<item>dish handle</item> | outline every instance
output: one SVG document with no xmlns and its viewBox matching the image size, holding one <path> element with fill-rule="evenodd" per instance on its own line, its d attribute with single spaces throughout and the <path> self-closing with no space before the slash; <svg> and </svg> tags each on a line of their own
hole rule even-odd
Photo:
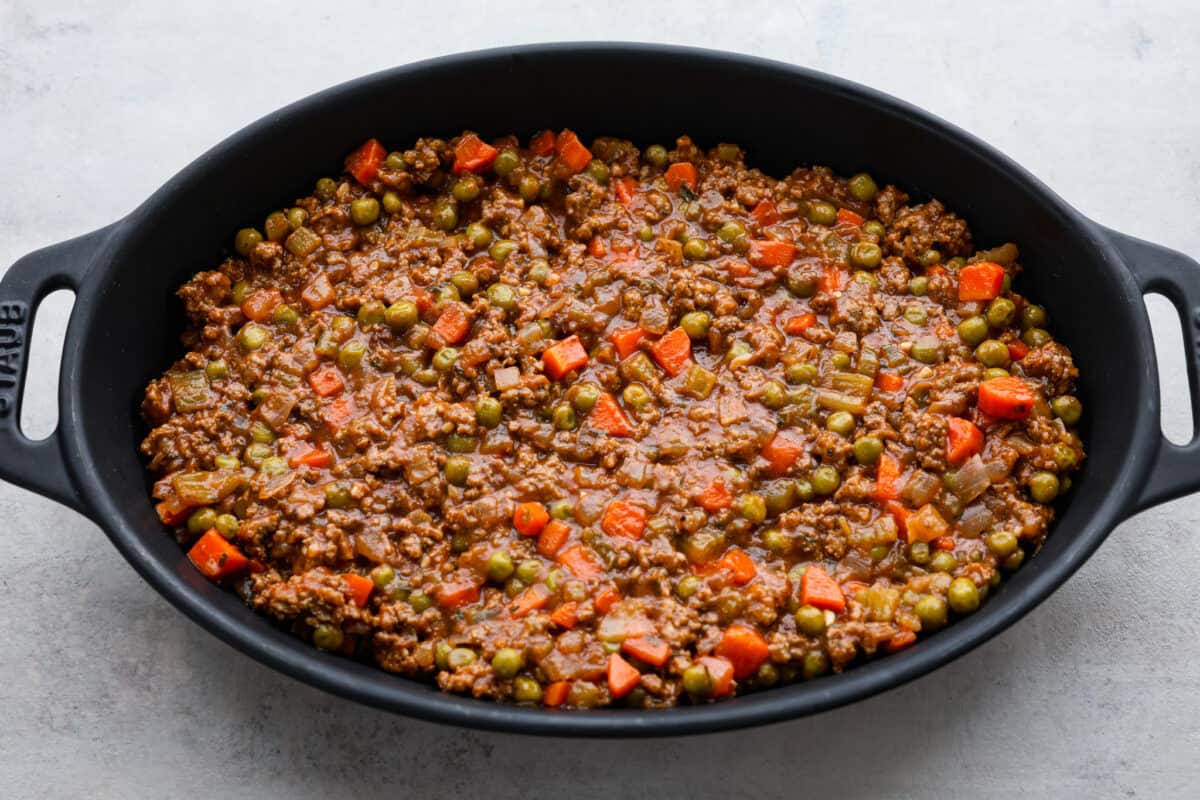
<svg viewBox="0 0 1200 800">
<path fill-rule="evenodd" d="M 51 292 L 63 288 L 77 291 L 95 253 L 111 231 L 112 226 L 39 250 L 18 260 L 0 279 L 0 478 L 48 497 L 81 512 L 86 510 L 68 472 L 59 427 L 45 439 L 31 440 L 19 428 L 30 350 L 30 337 L 39 304 Z"/>
<path fill-rule="evenodd" d="M 1159 447 L 1152 467 L 1131 512 L 1136 512 L 1200 489 L 1200 263 L 1179 252 L 1102 227 L 1103 232 L 1121 254 L 1143 293 L 1160 293 L 1169 299 L 1179 314 L 1186 357 L 1193 426 L 1192 440 L 1183 445 L 1173 444 L 1160 434 Z"/>
</svg>

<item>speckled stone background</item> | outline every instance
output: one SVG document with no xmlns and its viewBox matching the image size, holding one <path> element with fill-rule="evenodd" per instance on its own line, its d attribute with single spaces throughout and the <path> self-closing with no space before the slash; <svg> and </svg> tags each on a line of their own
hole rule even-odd
<svg viewBox="0 0 1200 800">
<path fill-rule="evenodd" d="M 1200 495 L 1156 508 L 1120 526 L 1077 576 L 1024 621 L 961 660 L 897 691 L 822 716 L 747 732 L 651 742 L 550 741 L 464 731 L 404 719 L 339 700 L 280 676 L 223 645 L 180 615 L 141 581 L 90 521 L 29 493 L 3 484 L 0 496 L 0 795 L 7 798 L 297 797 L 839 798 L 1200 797 L 1200 635 L 1196 597 L 1200 557 Z M 229 2 L 3 2 L 0 6 L 0 268 L 41 246 L 94 229 L 125 214 L 186 163 L 225 136 L 286 102 L 363 73 L 426 57 L 485 46 L 558 39 L 658 40 L 751 52 L 832 72 L 904 97 L 974 132 L 1016 158 L 1089 216 L 1131 233 L 1200 256 L 1200 7 L 1186 0 L 969 3 L 814 0 L 801 3 L 728 2 L 376 3 Z M 1168 428 L 1187 435 L 1187 388 L 1179 356 L 1165 357 Z M 52 425 L 53 370 L 40 368 L 32 378 L 32 424 Z M 52 332 L 38 338 L 42 368 L 58 342 Z M 1158 329 L 1173 316 L 1158 304 L 1151 309 Z M 66 303 L 56 302 L 43 318 L 65 320 Z"/>
</svg>

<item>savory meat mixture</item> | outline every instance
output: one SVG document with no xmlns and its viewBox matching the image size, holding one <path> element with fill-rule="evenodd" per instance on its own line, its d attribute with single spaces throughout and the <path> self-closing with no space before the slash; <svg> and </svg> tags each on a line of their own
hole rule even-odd
<svg viewBox="0 0 1200 800">
<path fill-rule="evenodd" d="M 143 411 L 151 429 L 144 442 L 160 511 L 200 570 L 317 646 L 477 697 L 556 706 L 665 706 L 706 701 L 843 670 L 862 658 L 899 651 L 975 609 L 1043 542 L 1058 497 L 1083 457 L 1072 355 L 1047 330 L 1046 312 L 1014 291 L 1018 247 L 976 250 L 965 222 L 935 200 L 919 203 L 862 173 L 845 180 L 820 167 L 800 168 L 781 181 L 747 166 L 735 144 L 703 150 L 684 136 L 671 148 L 600 137 L 588 146 L 569 130 L 519 139 L 427 138 L 393 153 L 372 139 L 348 157 L 344 176 L 318 180 L 313 194 L 236 235 L 233 256 L 179 289 L 190 321 L 184 357 L 146 389 Z"/>
</svg>

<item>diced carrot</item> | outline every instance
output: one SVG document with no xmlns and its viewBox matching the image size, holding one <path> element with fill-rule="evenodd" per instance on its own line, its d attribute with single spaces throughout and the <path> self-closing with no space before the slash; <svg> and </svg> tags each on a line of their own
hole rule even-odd
<svg viewBox="0 0 1200 800">
<path fill-rule="evenodd" d="M 553 132 L 549 130 L 543 130 L 531 140 L 529 148 L 530 152 L 538 156 L 546 156 L 554 153 L 556 138 Z"/>
<path fill-rule="evenodd" d="M 625 176 L 617 179 L 613 182 L 615 194 L 619 202 L 627 208 L 632 207 L 635 200 L 635 191 L 637 183 L 635 179 L 631 176 Z"/>
<path fill-rule="evenodd" d="M 613 697 L 619 699 L 627 694 L 640 683 L 641 673 L 617 653 L 611 653 L 609 659 L 607 669 L 608 686 Z"/>
<path fill-rule="evenodd" d="M 948 525 L 936 509 L 930 504 L 926 504 L 908 516 L 907 523 L 907 540 L 911 542 L 931 542 L 948 533 Z"/>
<path fill-rule="evenodd" d="M 603 239 L 599 236 L 593 236 L 588 245 L 588 254 L 594 258 L 603 258 L 606 254 L 607 251 Z"/>
<path fill-rule="evenodd" d="M 875 384 L 881 391 L 888 392 L 896 392 L 903 388 L 905 384 L 905 380 L 903 376 L 895 373 L 881 371 L 877 374 Z"/>
<path fill-rule="evenodd" d="M 608 536 L 617 536 L 634 540 L 642 539 L 648 512 L 623 500 L 614 500 L 606 509 L 601 522 L 601 528 Z"/>
<path fill-rule="evenodd" d="M 885 508 L 892 516 L 896 523 L 898 531 L 898 535 L 901 540 L 907 541 L 907 520 L 911 512 L 901 503 L 897 500 L 889 500 L 884 503 Z"/>
<path fill-rule="evenodd" d="M 664 640 L 654 635 L 644 635 L 624 639 L 621 645 L 623 651 L 631 656 L 656 667 L 662 667 L 666 662 L 670 653 L 670 647 Z"/>
<path fill-rule="evenodd" d="M 370 578 L 354 573 L 348 573 L 343 576 L 353 603 L 357 606 L 362 607 L 366 606 L 371 593 L 374 588 L 374 583 Z"/>
<path fill-rule="evenodd" d="M 875 498 L 881 502 L 899 499 L 901 490 L 900 481 L 902 471 L 900 463 L 897 459 L 889 454 L 883 453 L 877 463 L 877 472 Z"/>
<path fill-rule="evenodd" d="M 785 321 L 784 328 L 785 332 L 790 335 L 797 335 L 802 333 L 817 323 L 817 316 L 813 313 L 809 312 L 790 317 Z"/>
<path fill-rule="evenodd" d="M 801 580 L 801 602 L 807 604 L 837 612 L 844 610 L 846 604 L 845 597 L 840 587 L 825 571 L 820 565 L 812 564 L 806 568 Z"/>
<path fill-rule="evenodd" d="M 606 614 L 621 600 L 621 596 L 618 590 L 612 586 L 604 586 L 598 592 L 594 601 L 594 606 L 597 612 L 602 614 Z"/>
<path fill-rule="evenodd" d="M 526 502 L 518 505 L 514 511 L 513 518 L 513 526 L 523 536 L 531 537 L 539 535 L 546 526 L 550 518 L 545 506 L 538 502 Z"/>
<path fill-rule="evenodd" d="M 1001 293 L 1005 272 L 1004 268 L 998 264 L 984 261 L 965 266 L 959 272 L 959 290 L 958 295 L 960 301 L 971 301 L 990 300 L 995 298 Z"/>
<path fill-rule="evenodd" d="M 836 218 L 836 223 L 840 225 L 848 225 L 861 226 L 865 220 L 862 216 L 851 210 L 846 208 L 842 208 L 837 211 Z"/>
<path fill-rule="evenodd" d="M 375 178 L 386 157 L 386 150 L 377 139 L 371 138 L 347 157 L 345 163 L 345 168 L 360 184 L 367 185 Z"/>
<path fill-rule="evenodd" d="M 326 307 L 335 300 L 336 296 L 329 278 L 325 273 L 321 273 L 304 287 L 301 292 L 301 299 L 308 308 L 314 311 Z"/>
<path fill-rule="evenodd" d="M 826 294 L 835 292 L 841 290 L 844 275 L 842 270 L 834 265 L 830 264 L 823 267 L 817 282 L 817 292 Z"/>
<path fill-rule="evenodd" d="M 731 277 L 744 277 L 751 274 L 752 270 L 750 266 L 747 262 L 732 258 L 726 259 L 719 264 Z"/>
<path fill-rule="evenodd" d="M 357 409 L 351 398 L 342 396 L 328 405 L 323 412 L 323 419 L 327 426 L 335 432 L 357 415 Z"/>
<path fill-rule="evenodd" d="M 432 293 L 423 289 L 415 289 L 413 293 L 412 301 L 417 307 L 419 315 L 424 319 L 432 308 L 434 302 Z"/>
<path fill-rule="evenodd" d="M 1031 414 L 1035 399 L 1033 392 L 1020 378 L 1013 376 L 1005 376 L 984 381 L 979 385 L 977 406 L 985 413 L 997 418 L 1016 420 L 1025 419 Z"/>
<path fill-rule="evenodd" d="M 552 558 L 566 544 L 571 532 L 570 526 L 561 520 L 555 519 L 549 522 L 538 536 L 536 547 L 537 551 L 545 557 Z"/>
<path fill-rule="evenodd" d="M 345 384 L 337 368 L 330 364 L 325 364 L 309 373 L 308 380 L 315 393 L 323 398 L 335 395 L 343 391 Z"/>
<path fill-rule="evenodd" d="M 545 373 L 554 380 L 559 380 L 568 372 L 584 367 L 588 362 L 588 355 L 578 336 L 574 334 L 548 347 L 543 353 L 542 359 Z"/>
<path fill-rule="evenodd" d="M 576 577 L 585 580 L 599 578 L 605 574 L 605 569 L 582 544 L 576 544 L 560 552 L 557 557 L 557 561 Z"/>
<path fill-rule="evenodd" d="M 333 462 L 333 455 L 327 450 L 320 447 L 314 447 L 299 454 L 289 457 L 288 462 L 292 468 L 302 467 L 307 467 L 321 469 L 331 466 Z"/>
<path fill-rule="evenodd" d="M 185 504 L 177 497 L 174 496 L 158 503 L 155 507 L 160 519 L 164 524 L 173 526 L 181 524 L 187 519 L 190 514 L 192 506 Z"/>
<path fill-rule="evenodd" d="M 655 359 L 668 375 L 673 377 L 681 373 L 691 362 L 691 339 L 685 330 L 681 327 L 676 327 L 655 342 L 651 347 L 651 352 Z"/>
<path fill-rule="evenodd" d="M 734 583 L 738 585 L 743 585 L 754 579 L 757 574 L 757 566 L 751 557 L 742 550 L 735 547 L 729 549 L 716 563 L 717 567 L 730 573 Z"/>
<path fill-rule="evenodd" d="M 1029 347 L 1023 341 L 1016 339 L 1007 343 L 1010 359 L 1014 361 L 1020 361 L 1029 353 Z"/>
<path fill-rule="evenodd" d="M 212 580 L 217 580 L 245 569 L 249 563 L 248 559 L 232 544 L 213 528 L 200 537 L 187 553 L 188 558 L 202 574 Z"/>
<path fill-rule="evenodd" d="M 455 161 L 452 169 L 454 174 L 458 175 L 466 172 L 477 173 L 482 171 L 492 164 L 499 152 L 496 148 L 483 141 L 474 133 L 468 133 L 460 137 L 455 147 Z"/>
<path fill-rule="evenodd" d="M 615 330 L 609 336 L 617 351 L 618 357 L 622 359 L 626 358 L 638 349 L 638 343 L 649 334 L 644 330 L 638 327 Z"/>
<path fill-rule="evenodd" d="M 440 606 L 447 609 L 454 610 L 478 601 L 480 594 L 480 584 L 459 577 L 452 581 L 440 585 L 435 594 L 437 600 Z"/>
<path fill-rule="evenodd" d="M 885 650 L 890 653 L 894 653 L 904 649 L 910 646 L 916 642 L 917 638 L 916 634 L 911 631 L 905 630 L 899 632 L 891 637 L 885 645 Z"/>
<path fill-rule="evenodd" d="M 952 416 L 948 421 L 946 444 L 946 459 L 953 466 L 959 466 L 972 456 L 983 451 L 984 433 L 974 424 L 968 420 Z"/>
<path fill-rule="evenodd" d="M 516 596 L 510 606 L 511 616 L 516 619 L 521 618 L 536 610 L 543 608 L 548 602 L 551 596 L 550 590 L 543 584 L 538 583 L 531 586 Z"/>
<path fill-rule="evenodd" d="M 446 345 L 455 345 L 460 343 L 466 338 L 471 326 L 471 317 L 465 306 L 456 302 L 451 302 L 446 305 L 437 320 L 432 327 L 432 333 L 440 337 L 440 341 Z"/>
<path fill-rule="evenodd" d="M 246 317 L 256 322 L 263 322 L 269 319 L 274 308 L 282 302 L 282 296 L 278 289 L 259 289 L 246 297 L 241 306 L 241 310 Z"/>
<path fill-rule="evenodd" d="M 727 658 L 712 656 L 703 656 L 696 659 L 696 662 L 705 668 L 711 680 L 713 697 L 720 697 L 729 694 L 733 689 L 734 665 Z"/>
<path fill-rule="evenodd" d="M 607 392 L 602 392 L 590 414 L 590 422 L 593 427 L 615 437 L 627 437 L 632 435 L 633 431 L 631 423 L 613 395 Z"/>
<path fill-rule="evenodd" d="M 665 179 L 669 189 L 674 192 L 678 192 L 682 186 L 687 186 L 690 191 L 695 192 L 697 186 L 698 176 L 695 166 L 688 162 L 678 162 L 669 166 L 665 173 Z"/>
<path fill-rule="evenodd" d="M 807 443 L 802 435 L 792 430 L 784 429 L 776 432 L 763 448 L 762 455 L 769 464 L 768 472 L 774 476 L 779 476 L 787 472 L 800 458 L 806 452 Z"/>
<path fill-rule="evenodd" d="M 938 550 L 951 551 L 955 549 L 956 545 L 955 539 L 951 536 L 946 536 L 945 535 L 934 539 L 932 543 L 934 548 Z"/>
<path fill-rule="evenodd" d="M 749 241 L 748 263 L 756 267 L 767 267 L 786 266 L 794 260 L 796 247 L 793 243 L 777 240 L 763 239 Z"/>
<path fill-rule="evenodd" d="M 564 164 L 574 173 L 578 173 L 588 166 L 592 159 L 592 153 L 580 141 L 576 134 L 568 129 L 564 129 L 559 135 L 556 141 L 556 153 L 560 162 Z"/>
<path fill-rule="evenodd" d="M 768 644 L 761 634 L 754 629 L 742 624 L 732 624 L 725 632 L 714 652 L 717 656 L 725 658 L 732 664 L 734 677 L 741 679 L 753 675 L 769 656 Z"/>
<path fill-rule="evenodd" d="M 773 201 L 765 199 L 759 202 L 752 211 L 750 216 L 761 226 L 768 226 L 780 221 L 782 217 Z"/>
<path fill-rule="evenodd" d="M 713 513 L 729 507 L 732 503 L 732 495 L 722 478 L 718 476 L 695 496 L 696 502 L 708 512 Z"/>
<path fill-rule="evenodd" d="M 551 613 L 550 618 L 552 623 L 568 630 L 573 628 L 578 623 L 578 603 L 571 601 L 560 605 Z"/>
<path fill-rule="evenodd" d="M 566 680 L 549 683 L 544 692 L 542 701 L 545 706 L 550 707 L 557 707 L 565 703 L 569 695 L 571 689 L 572 681 Z"/>
</svg>

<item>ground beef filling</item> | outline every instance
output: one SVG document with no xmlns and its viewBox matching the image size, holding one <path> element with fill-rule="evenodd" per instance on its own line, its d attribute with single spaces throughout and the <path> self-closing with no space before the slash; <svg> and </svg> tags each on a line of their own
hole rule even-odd
<svg viewBox="0 0 1200 800">
<path fill-rule="evenodd" d="M 682 136 L 672 149 L 601 137 L 589 146 L 567 131 L 486 141 L 471 133 L 390 153 L 374 139 L 349 156 L 342 178 L 321 178 L 313 194 L 236 235 L 234 256 L 179 289 L 189 321 L 183 357 L 145 390 L 146 454 L 161 515 L 202 572 L 317 646 L 476 697 L 555 706 L 664 706 L 708 701 L 838 672 L 868 657 L 900 650 L 979 607 L 1003 577 L 1036 551 L 1083 455 L 1072 356 L 1046 329 L 1046 312 L 1013 290 L 1020 268 L 1015 244 L 977 251 L 965 222 L 935 200 L 913 205 L 903 190 L 813 166 L 778 180 L 745 165 L 741 149 L 726 143 L 706 152 Z"/>
</svg>

